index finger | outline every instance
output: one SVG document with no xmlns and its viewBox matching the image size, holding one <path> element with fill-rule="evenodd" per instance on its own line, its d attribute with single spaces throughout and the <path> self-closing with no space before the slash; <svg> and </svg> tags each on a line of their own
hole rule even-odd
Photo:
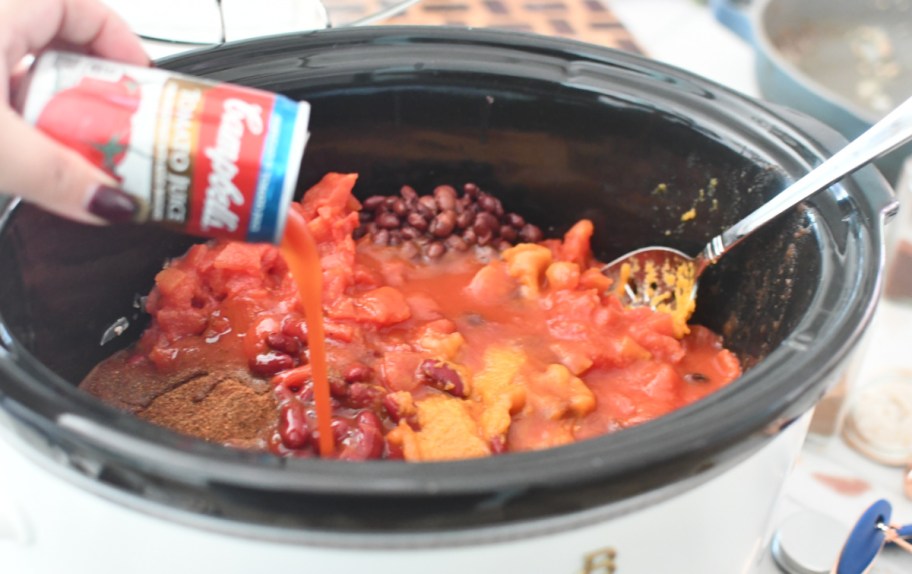
<svg viewBox="0 0 912 574">
<path fill-rule="evenodd" d="M 39 52 L 54 41 L 62 41 L 85 49 L 89 52 L 102 57 L 139 65 L 148 65 L 150 61 L 138 38 L 121 18 L 98 0 L 9 0 L 0 3 L 0 45 L 6 46 L 4 56 L 7 70 L 12 70 L 27 55 Z"/>
</svg>

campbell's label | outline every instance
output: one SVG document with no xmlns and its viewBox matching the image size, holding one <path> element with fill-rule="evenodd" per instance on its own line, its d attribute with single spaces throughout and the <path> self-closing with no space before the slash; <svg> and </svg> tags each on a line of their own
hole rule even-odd
<svg viewBox="0 0 912 574">
<path fill-rule="evenodd" d="M 195 78 L 156 69 L 139 68 L 68 53 L 52 52 L 43 55 L 33 68 L 22 116 L 41 130 L 76 151 L 115 179 L 123 189 L 138 199 L 141 206 L 138 220 L 158 223 L 196 235 L 254 241 L 278 242 L 288 207 L 296 187 L 299 166 L 308 135 L 309 106 L 269 92 Z"/>
</svg>

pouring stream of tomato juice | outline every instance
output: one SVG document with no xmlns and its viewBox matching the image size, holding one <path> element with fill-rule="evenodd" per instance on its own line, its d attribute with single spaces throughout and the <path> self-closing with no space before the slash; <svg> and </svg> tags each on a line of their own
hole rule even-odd
<svg viewBox="0 0 912 574">
<path fill-rule="evenodd" d="M 288 265 L 298 290 L 305 315 L 305 321 L 308 332 L 309 357 L 312 373 L 319 439 L 319 452 L 322 457 L 332 456 L 334 452 L 334 444 L 331 426 L 330 393 L 328 379 L 322 304 L 322 270 L 316 243 L 310 231 L 306 220 L 301 212 L 293 206 L 289 209 L 285 229 L 280 248 L 283 257 Z"/>
</svg>

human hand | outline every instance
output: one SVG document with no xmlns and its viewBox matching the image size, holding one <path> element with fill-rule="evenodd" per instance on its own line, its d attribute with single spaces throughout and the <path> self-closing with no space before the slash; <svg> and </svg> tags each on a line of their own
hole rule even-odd
<svg viewBox="0 0 912 574">
<path fill-rule="evenodd" d="M 137 36 L 133 34 L 123 20 L 98 0 L 0 0 L 0 158 L 0 193 L 14 194 L 47 210 L 69 218 L 91 223 L 130 220 L 136 207 L 126 194 L 114 187 L 116 182 L 81 156 L 30 126 L 14 109 L 11 101 L 16 88 L 24 73 L 23 60 L 27 55 L 37 55 L 46 49 L 62 49 L 90 54 L 135 65 L 147 66 L 151 63 Z"/>
</svg>

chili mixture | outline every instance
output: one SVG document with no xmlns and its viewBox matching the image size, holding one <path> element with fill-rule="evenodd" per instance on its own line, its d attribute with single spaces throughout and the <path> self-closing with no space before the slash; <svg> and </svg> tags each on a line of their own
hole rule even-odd
<svg viewBox="0 0 912 574">
<path fill-rule="evenodd" d="M 80 387 L 108 403 L 175 431 L 228 445 L 304 457 L 330 454 L 341 459 L 450 460 L 553 447 L 623 429 L 663 415 L 721 388 L 742 374 L 737 358 L 722 346 L 720 337 L 701 325 L 677 327 L 671 314 L 622 306 L 591 252 L 592 222 L 581 219 L 561 239 L 545 239 L 540 229 L 516 214 L 505 212 L 499 200 L 469 183 L 461 191 L 442 185 L 423 197 L 406 185 L 397 196 L 372 196 L 361 203 L 352 195 L 356 174 L 328 174 L 292 209 L 313 237 L 322 273 L 322 310 L 332 436 L 319 432 L 311 350 L 318 342 L 306 319 L 300 293 L 278 246 L 221 241 L 197 245 L 159 271 L 145 306 L 153 321 L 136 344 L 96 366 Z"/>
</svg>

